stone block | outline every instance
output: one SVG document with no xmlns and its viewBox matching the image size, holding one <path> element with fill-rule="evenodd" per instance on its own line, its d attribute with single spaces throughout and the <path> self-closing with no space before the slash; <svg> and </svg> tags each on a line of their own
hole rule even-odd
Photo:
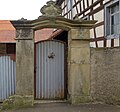
<svg viewBox="0 0 120 112">
<path fill-rule="evenodd" d="M 90 63 L 90 49 L 88 48 L 71 48 L 71 49 L 70 53 L 71 51 L 70 56 L 71 60 L 70 58 L 71 63 L 81 64 Z"/>
<path fill-rule="evenodd" d="M 90 95 L 90 64 L 81 64 L 80 63 L 79 68 L 81 72 L 82 80 L 83 85 L 82 90 L 84 95 Z"/>
<path fill-rule="evenodd" d="M 68 72 L 69 70 L 68 75 L 68 92 L 69 94 L 73 94 L 74 90 L 73 92 L 74 82 L 74 78 L 75 80 L 74 75 L 76 72 L 79 73 L 79 67 L 76 65 L 72 65 L 72 67 L 70 63 L 68 66 Z M 73 67 L 74 67 L 74 68 L 73 69 Z M 81 80 L 80 81 L 81 83 Z M 80 85 L 81 85 L 81 84 L 80 83 Z"/>
<path fill-rule="evenodd" d="M 15 109 L 21 108 L 32 107 L 34 104 L 34 100 L 32 96 L 22 96 L 18 95 L 14 95 L 12 96 L 11 96 L 3 102 L 1 106 L 1 110 Z"/>
<path fill-rule="evenodd" d="M 16 39 L 25 39 L 26 40 L 33 39 L 33 30 L 29 28 L 20 28 L 22 29 L 17 29 L 16 32 Z"/>
<path fill-rule="evenodd" d="M 69 87 L 68 89 L 69 93 L 69 94 L 74 95 L 80 96 L 79 95 L 85 96 L 83 95 L 87 96 L 85 95 L 90 95 L 90 64 L 71 64 L 70 69 L 69 80 L 68 78 L 69 85 L 68 83 Z"/>
<path fill-rule="evenodd" d="M 21 95 L 33 95 L 34 91 L 34 41 L 32 40 L 18 40 L 16 44 L 16 94 Z"/>
<path fill-rule="evenodd" d="M 88 40 L 89 38 L 90 40 L 90 33 L 89 29 L 85 28 L 87 29 L 83 28 L 79 28 L 81 29 L 73 29 L 70 31 L 71 37 L 71 39 L 78 39 L 76 40 L 80 39 L 84 39 L 82 40 L 86 39 Z"/>
<path fill-rule="evenodd" d="M 90 48 L 90 43 L 89 45 L 90 42 L 89 41 L 79 40 L 72 40 L 70 44 L 69 45 L 73 48 Z"/>
<path fill-rule="evenodd" d="M 92 98 L 89 96 L 71 96 L 71 103 L 74 104 L 86 103 L 90 103 L 93 102 Z"/>
</svg>

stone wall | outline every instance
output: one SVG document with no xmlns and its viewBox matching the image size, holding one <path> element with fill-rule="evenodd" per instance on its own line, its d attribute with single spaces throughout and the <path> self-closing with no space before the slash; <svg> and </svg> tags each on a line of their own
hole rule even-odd
<svg viewBox="0 0 120 112">
<path fill-rule="evenodd" d="M 100 101 L 108 103 L 120 103 L 120 47 L 116 48 L 91 48 L 91 94 L 92 98 L 96 101 Z"/>
<path fill-rule="evenodd" d="M 23 28 L 19 29 L 18 27 L 17 31 L 16 42 L 16 95 L 27 96 L 32 97 L 33 99 L 34 95 L 34 42 L 33 35 L 34 33 L 32 29 L 30 28 Z"/>
<path fill-rule="evenodd" d="M 90 101 L 90 55 L 89 38 L 89 29 L 86 29 L 82 28 L 80 29 L 71 29 L 73 30 L 69 31 L 68 36 L 69 37 L 68 40 L 68 94 L 70 95 L 70 99 L 72 104 L 85 103 Z"/>
</svg>

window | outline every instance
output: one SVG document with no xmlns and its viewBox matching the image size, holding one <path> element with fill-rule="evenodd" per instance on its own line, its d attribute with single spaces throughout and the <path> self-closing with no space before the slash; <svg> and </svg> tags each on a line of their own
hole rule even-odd
<svg viewBox="0 0 120 112">
<path fill-rule="evenodd" d="M 105 6 L 105 36 L 108 38 L 119 38 L 120 36 L 120 0 L 112 0 L 110 3 Z"/>
<path fill-rule="evenodd" d="M 73 17 L 72 4 L 72 0 L 67 0 L 67 9 L 68 17 L 66 18 L 72 19 Z"/>
<path fill-rule="evenodd" d="M 67 9 L 68 11 L 72 9 L 72 0 L 67 0 Z"/>
</svg>

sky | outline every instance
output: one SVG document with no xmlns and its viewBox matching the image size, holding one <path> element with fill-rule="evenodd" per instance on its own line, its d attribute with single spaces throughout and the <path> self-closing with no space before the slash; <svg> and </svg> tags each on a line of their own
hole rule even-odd
<svg viewBox="0 0 120 112">
<path fill-rule="evenodd" d="M 0 20 L 17 20 L 22 18 L 22 17 L 29 20 L 33 20 L 38 18 L 41 14 L 40 12 L 40 8 L 45 5 L 46 5 L 46 2 L 50 0 L 0 0 Z"/>
</svg>

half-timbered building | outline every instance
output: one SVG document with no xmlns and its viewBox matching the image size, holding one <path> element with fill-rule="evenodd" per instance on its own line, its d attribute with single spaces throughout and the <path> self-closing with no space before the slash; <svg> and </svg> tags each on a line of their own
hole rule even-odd
<svg viewBox="0 0 120 112">
<path fill-rule="evenodd" d="M 113 47 L 120 46 L 120 26 L 120 0 L 57 0 L 56 3 L 61 6 L 62 10 L 62 15 L 67 18 L 72 19 L 78 18 L 86 20 L 97 20 L 97 22 L 90 31 L 91 42 L 90 45 L 92 47 Z"/>
<path fill-rule="evenodd" d="M 120 46 L 120 42 L 119 38 L 120 34 L 119 29 L 120 29 L 119 14 L 120 13 L 119 8 L 119 0 L 56 0 L 56 2 L 50 0 L 41 9 L 42 16 L 39 16 L 38 19 L 32 20 L 24 20 L 24 19 L 12 21 L 0 21 L 1 28 L 0 29 L 0 102 L 8 98 L 10 95 L 15 95 L 9 99 L 12 100 L 12 104 L 16 103 L 16 100 L 23 102 L 27 105 L 33 105 L 34 100 L 52 100 L 52 102 L 55 100 L 66 100 L 73 104 L 85 103 L 94 102 L 102 102 L 112 104 L 120 104 L 120 65 L 118 60 L 120 60 Z M 105 48 L 107 47 L 117 47 L 115 48 Z M 56 3 L 61 7 L 56 6 Z M 90 48 L 95 46 L 96 48 Z M 62 15 L 61 13 L 61 9 L 62 8 Z M 103 48 L 98 48 L 99 47 L 105 47 Z M 97 23 L 94 25 L 95 21 Z M 89 31 L 90 27 L 91 28 L 90 32 Z M 19 106 L 19 103 L 16 104 Z M 60 16 L 63 15 L 64 17 Z"/>
</svg>

